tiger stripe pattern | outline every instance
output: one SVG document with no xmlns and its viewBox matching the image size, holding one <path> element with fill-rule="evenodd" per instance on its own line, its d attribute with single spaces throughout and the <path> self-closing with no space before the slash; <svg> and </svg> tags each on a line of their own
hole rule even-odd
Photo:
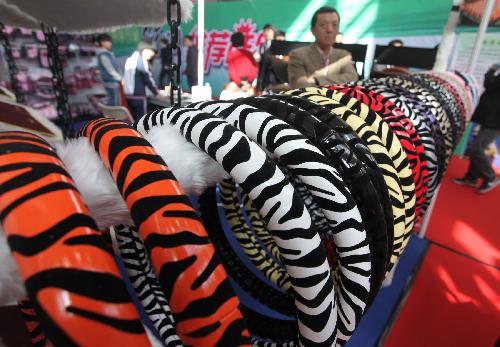
<svg viewBox="0 0 500 347">
<path fill-rule="evenodd" d="M 307 346 L 324 345 L 336 345 L 338 329 L 336 297 L 325 252 L 319 236 L 312 225 L 310 217 L 299 197 L 282 173 L 257 144 L 251 141 L 242 133 L 225 121 L 210 114 L 187 108 L 171 108 L 162 110 L 155 116 L 146 115 L 137 122 L 137 127 L 146 133 L 154 124 L 161 126 L 166 123 L 180 130 L 187 140 L 206 152 L 221 165 L 248 194 L 266 222 L 269 232 L 274 236 L 290 277 L 295 294 L 300 342 Z"/>
<path fill-rule="evenodd" d="M 175 328 L 175 324 L 168 301 L 162 291 L 157 278 L 154 274 L 143 244 L 139 236 L 135 227 L 131 226 L 118 225 L 113 228 L 116 241 L 115 248 L 117 248 L 131 283 L 139 300 L 163 342 L 167 347 L 182 346 L 180 339 L 177 335 Z"/>
<path fill-rule="evenodd" d="M 251 261 L 270 281 L 286 291 L 290 291 L 291 285 L 289 277 L 285 270 L 275 263 L 260 246 L 260 245 L 246 223 L 240 207 L 238 203 L 238 199 L 233 182 L 222 181 L 219 185 L 219 189 L 221 202 L 227 220 L 235 236 L 244 252 Z"/>
<path fill-rule="evenodd" d="M 115 261 L 112 250 L 105 244 L 99 231 L 75 185 L 53 148 L 36 135 L 20 132 L 5 132 L 0 134 L 0 218 L 4 233 L 42 328 L 50 342 L 57 346 L 133 344 L 137 346 L 149 346 L 149 342 L 134 305 L 130 298 Z"/>
<path fill-rule="evenodd" d="M 41 328 L 34 308 L 31 304 L 29 299 L 27 298 L 18 302 L 18 306 L 21 312 L 22 317 L 24 321 L 32 343 L 33 347 L 46 347 L 50 346 L 50 342 L 47 340 L 45 335 Z"/>
<path fill-rule="evenodd" d="M 334 100 L 318 94 L 312 93 L 303 95 L 299 91 L 296 95 L 304 97 L 332 111 L 329 115 L 322 114 L 318 114 L 320 120 L 328 124 L 333 117 L 339 117 L 345 121 L 353 130 L 367 145 L 370 151 L 375 158 L 382 172 L 390 197 L 392 205 L 394 231 L 393 240 L 393 248 L 388 270 L 390 270 L 404 249 L 403 244 L 406 226 L 405 221 L 406 216 L 405 209 L 405 203 L 397 170 L 395 164 L 379 136 L 375 133 L 367 123 Z"/>
<path fill-rule="evenodd" d="M 239 308 L 239 301 L 233 291 L 223 267 L 219 262 L 209 238 L 189 200 L 162 158 L 158 156 L 148 141 L 126 123 L 108 118 L 103 118 L 88 123 L 81 131 L 81 135 L 87 137 L 116 181 L 119 190 L 125 201 L 149 256 L 155 273 L 170 305 L 176 324 L 177 333 L 184 344 L 196 346 L 213 346 L 217 344 L 250 345 L 249 334 Z"/>
<path fill-rule="evenodd" d="M 416 200 L 415 219 L 420 218 L 423 206 L 425 202 L 429 177 L 428 178 L 427 162 L 421 141 L 411 121 L 404 117 L 401 117 L 402 113 L 394 114 L 394 106 L 390 110 L 391 104 L 386 100 L 376 99 L 373 94 L 369 94 L 359 86 L 355 87 L 345 86 L 329 86 L 330 91 L 325 93 L 326 96 L 337 99 L 342 104 L 347 105 L 358 113 L 362 110 L 360 104 L 368 106 L 371 111 L 381 116 L 399 140 L 407 156 L 414 179 L 416 196 Z M 345 95 L 340 97 L 335 95 L 334 90 Z M 359 103 L 354 102 L 352 99 L 348 100 L 347 97 L 355 98 Z"/>
</svg>

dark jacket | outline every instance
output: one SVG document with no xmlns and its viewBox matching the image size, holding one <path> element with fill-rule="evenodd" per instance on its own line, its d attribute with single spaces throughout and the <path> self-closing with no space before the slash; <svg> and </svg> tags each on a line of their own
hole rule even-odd
<svg viewBox="0 0 500 347">
<path fill-rule="evenodd" d="M 198 84 L 197 78 L 198 70 L 197 72 L 198 60 L 198 51 L 196 47 L 192 46 L 190 47 L 189 47 L 187 51 L 186 62 L 186 67 L 184 72 L 188 79 L 188 82 L 190 86 L 191 87 Z"/>
<path fill-rule="evenodd" d="M 495 76 L 495 70 L 491 69 L 485 74 L 484 84 L 485 90 L 481 96 L 479 103 L 472 117 L 472 121 L 486 128 L 488 128 L 500 130 L 500 72 Z"/>
</svg>

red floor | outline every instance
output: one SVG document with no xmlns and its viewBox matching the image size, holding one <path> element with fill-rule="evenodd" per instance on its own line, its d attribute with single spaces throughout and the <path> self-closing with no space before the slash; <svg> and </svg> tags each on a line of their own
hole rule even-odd
<svg viewBox="0 0 500 347">
<path fill-rule="evenodd" d="M 500 336 L 500 187 L 485 195 L 478 195 L 473 189 L 457 186 L 449 181 L 454 177 L 461 177 L 465 171 L 467 162 L 454 157 L 443 181 L 427 233 L 429 239 L 476 259 L 477 261 L 435 245 L 431 246 L 417 275 L 408 297 L 393 326 L 384 344 L 385 347 L 463 347 L 493 347 Z"/>
</svg>

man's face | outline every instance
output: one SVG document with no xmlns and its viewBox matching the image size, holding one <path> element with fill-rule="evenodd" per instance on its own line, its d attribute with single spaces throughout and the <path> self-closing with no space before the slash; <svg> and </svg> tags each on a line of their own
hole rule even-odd
<svg viewBox="0 0 500 347">
<path fill-rule="evenodd" d="M 184 38 L 183 43 L 185 47 L 191 47 L 193 44 L 193 42 L 189 39 Z"/>
<path fill-rule="evenodd" d="M 113 49 L 112 48 L 112 41 L 101 41 L 101 46 L 106 49 L 109 50 Z"/>
<path fill-rule="evenodd" d="M 263 33 L 263 35 L 266 41 L 270 41 L 274 39 L 274 30 L 272 29 L 265 29 Z"/>
<path fill-rule="evenodd" d="M 339 19 L 336 13 L 331 12 L 329 13 L 322 13 L 317 16 L 317 20 L 314 26 L 311 30 L 316 39 L 316 43 L 321 47 L 332 46 L 335 42 L 337 35 L 339 31 Z"/>
</svg>

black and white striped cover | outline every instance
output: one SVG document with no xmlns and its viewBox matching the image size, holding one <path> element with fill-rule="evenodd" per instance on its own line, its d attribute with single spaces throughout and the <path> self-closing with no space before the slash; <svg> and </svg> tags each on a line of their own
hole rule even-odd
<svg viewBox="0 0 500 347">
<path fill-rule="evenodd" d="M 158 282 L 158 279 L 153 272 L 146 251 L 135 227 L 121 225 L 113 227 L 116 242 L 114 246 L 122 260 L 131 283 L 146 313 L 152 322 L 163 342 L 167 346 L 182 346 L 182 343 L 175 330 L 175 324 L 168 301 L 165 296 Z"/>
<path fill-rule="evenodd" d="M 283 174 L 259 146 L 251 141 L 242 133 L 225 121 L 210 114 L 193 109 L 170 108 L 160 111 L 153 120 L 150 115 L 146 115 L 135 124 L 142 133 L 146 132 L 155 124 L 159 126 L 175 126 L 186 138 L 219 162 L 228 173 L 246 190 L 267 223 L 268 230 L 273 234 L 291 279 L 295 295 L 299 332 L 299 339 L 302 344 L 310 346 L 321 345 L 333 345 L 337 344 L 338 328 L 338 307 L 325 251 L 321 245 L 320 237 L 312 226 L 310 217 L 299 197 Z"/>
</svg>

